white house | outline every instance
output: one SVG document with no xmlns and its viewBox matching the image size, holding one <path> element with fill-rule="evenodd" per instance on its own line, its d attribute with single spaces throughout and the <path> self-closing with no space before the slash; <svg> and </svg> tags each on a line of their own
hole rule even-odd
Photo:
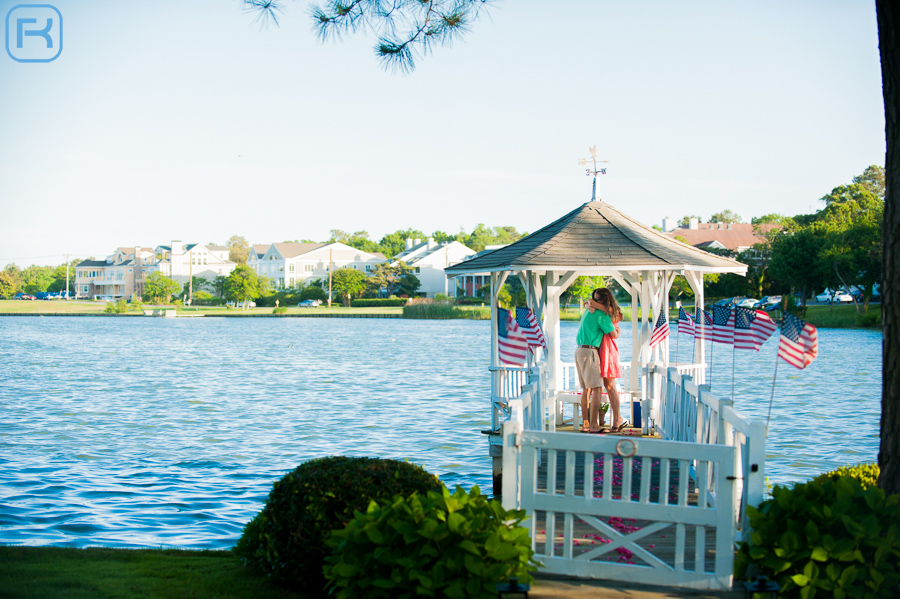
<svg viewBox="0 0 900 599">
<path fill-rule="evenodd" d="M 238 264 L 228 259 L 228 248 L 221 246 L 198 244 L 186 244 L 176 240 L 169 246 L 159 245 L 154 250 L 159 259 L 157 263 L 151 267 L 151 271 L 156 270 L 180 283 L 188 282 L 192 276 L 212 280 L 217 276 L 229 276 Z"/>
<path fill-rule="evenodd" d="M 247 262 L 260 276 L 264 276 L 272 280 L 276 288 L 291 288 L 302 282 L 307 284 L 317 279 L 327 279 L 330 267 L 336 270 L 346 267 L 356 269 L 368 275 L 372 272 L 377 264 L 385 262 L 386 258 L 380 253 L 371 253 L 360 250 L 339 242 L 327 243 L 273 243 L 257 260 Z"/>
<path fill-rule="evenodd" d="M 432 238 L 428 238 L 425 242 L 415 239 L 406 239 L 406 249 L 393 258 L 392 264 L 402 261 L 412 267 L 421 284 L 419 291 L 428 297 L 433 297 L 439 293 L 450 295 L 456 295 L 455 287 L 451 288 L 443 269 L 458 263 L 476 254 L 474 251 L 458 241 L 450 241 L 438 243 Z"/>
</svg>

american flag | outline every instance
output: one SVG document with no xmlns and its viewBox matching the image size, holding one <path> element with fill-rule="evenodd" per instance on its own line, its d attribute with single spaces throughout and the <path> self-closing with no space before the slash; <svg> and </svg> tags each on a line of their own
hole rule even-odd
<svg viewBox="0 0 900 599">
<path fill-rule="evenodd" d="M 692 319 L 686 312 L 683 307 L 679 307 L 678 330 L 679 333 L 687 334 L 693 336 L 695 335 L 695 325 Z"/>
<path fill-rule="evenodd" d="M 649 344 L 649 347 L 652 348 L 659 344 L 661 341 L 669 336 L 669 326 L 666 318 L 665 309 L 662 309 L 656 322 L 655 327 L 651 336 Z"/>
<path fill-rule="evenodd" d="M 736 307 L 735 312 L 734 345 L 736 349 L 750 349 L 758 351 L 760 347 L 774 332 L 777 328 L 776 323 L 763 311 L 748 308 Z"/>
<path fill-rule="evenodd" d="M 721 343 L 730 345 L 734 343 L 734 314 L 730 307 L 715 305 L 713 306 L 712 341 L 715 343 Z"/>
<path fill-rule="evenodd" d="M 516 320 L 517 324 L 524 334 L 529 347 L 547 347 L 546 341 L 539 324 L 534 314 L 530 308 L 519 306 L 516 309 Z"/>
<path fill-rule="evenodd" d="M 778 356 L 796 368 L 802 369 L 809 365 L 818 355 L 817 328 L 789 313 L 785 313 L 782 322 Z"/>
<path fill-rule="evenodd" d="M 695 321 L 695 336 L 701 339 L 705 339 L 711 336 L 712 317 L 709 312 L 699 308 L 696 308 Z"/>
<path fill-rule="evenodd" d="M 502 308 L 498 308 L 498 344 L 500 361 L 507 364 L 517 365 L 521 365 L 526 362 L 528 345 L 525 335 L 519 327 L 509 311 Z"/>
</svg>

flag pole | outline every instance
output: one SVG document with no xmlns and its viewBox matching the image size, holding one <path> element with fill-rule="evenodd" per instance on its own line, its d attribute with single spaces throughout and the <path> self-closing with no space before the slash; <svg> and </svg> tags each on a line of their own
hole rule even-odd
<svg viewBox="0 0 900 599">
<path fill-rule="evenodd" d="M 710 355 L 709 372 L 710 374 L 708 384 L 711 390 L 712 378 L 713 367 L 714 345 L 714 341 L 710 337 Z"/>
<path fill-rule="evenodd" d="M 766 438 L 768 438 L 768 430 L 771 413 L 774 397 L 775 385 L 776 383 L 779 357 L 776 351 L 776 359 L 775 370 L 774 370 L 772 387 L 766 423 Z"/>
<path fill-rule="evenodd" d="M 732 343 L 733 351 L 733 357 L 732 380 L 732 384 L 731 397 L 733 403 L 734 401 L 735 376 L 735 364 L 736 346 L 733 339 Z"/>
</svg>

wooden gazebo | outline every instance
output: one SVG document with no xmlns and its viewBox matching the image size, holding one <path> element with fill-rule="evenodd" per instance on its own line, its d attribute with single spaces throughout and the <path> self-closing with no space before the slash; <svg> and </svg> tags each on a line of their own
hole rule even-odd
<svg viewBox="0 0 900 599">
<path fill-rule="evenodd" d="M 542 324 L 548 345 L 546 354 L 538 356 L 530 366 L 541 364 L 546 371 L 548 392 L 551 396 L 562 390 L 562 367 L 559 328 L 559 302 L 561 294 L 580 276 L 610 276 L 631 294 L 632 301 L 632 330 L 633 352 L 627 385 L 630 389 L 639 390 L 641 374 L 651 362 L 667 366 L 669 361 L 667 340 L 650 350 L 649 343 L 652 331 L 651 312 L 657 314 L 668 307 L 668 294 L 676 275 L 684 275 L 694 292 L 697 306 L 704 307 L 703 274 L 728 273 L 746 274 L 747 266 L 734 260 L 712 254 L 673 239 L 637 221 L 605 202 L 597 200 L 588 202 L 532 234 L 512 244 L 446 268 L 447 276 L 489 273 L 491 278 L 492 371 L 499 372 L 497 313 L 497 294 L 510 274 L 518 276 L 526 290 L 528 305 Z M 703 344 L 698 339 L 695 349 L 696 361 L 702 364 L 705 360 Z"/>
</svg>

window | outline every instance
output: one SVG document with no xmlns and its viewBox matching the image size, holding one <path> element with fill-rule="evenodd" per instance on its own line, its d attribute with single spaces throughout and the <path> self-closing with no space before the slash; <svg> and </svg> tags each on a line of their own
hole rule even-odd
<svg viewBox="0 0 900 599">
<path fill-rule="evenodd" d="M 370 265 L 366 265 L 365 268 L 366 272 L 371 272 L 372 270 L 372 266 Z"/>
<path fill-rule="evenodd" d="M 313 272 L 315 267 L 314 266 L 313 264 L 305 264 L 304 267 L 304 272 Z"/>
<path fill-rule="evenodd" d="M 415 267 L 414 271 L 415 273 L 416 274 L 420 274 L 420 269 L 419 267 Z"/>
<path fill-rule="evenodd" d="M 295 271 L 295 267 L 294 263 L 290 263 L 292 264 L 289 264 L 289 273 L 294 273 Z"/>
</svg>

